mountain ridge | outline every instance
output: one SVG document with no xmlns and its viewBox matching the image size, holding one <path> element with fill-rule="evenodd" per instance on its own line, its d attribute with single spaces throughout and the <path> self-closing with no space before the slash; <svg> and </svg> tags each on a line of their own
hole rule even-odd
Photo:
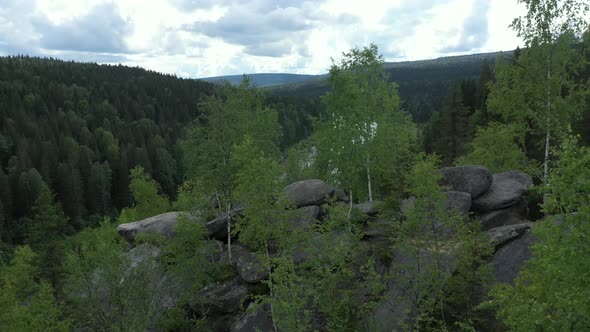
<svg viewBox="0 0 590 332">
<path fill-rule="evenodd" d="M 226 75 L 197 78 L 205 81 L 218 84 L 226 81 L 233 85 L 240 83 L 244 75 L 248 76 L 253 84 L 261 88 L 269 88 L 272 90 L 275 88 L 295 88 L 302 84 L 323 82 L 328 77 L 328 73 L 320 74 L 271 73 L 255 73 L 245 74 Z M 461 55 L 449 56 L 445 56 L 429 59 L 392 62 L 385 62 L 384 67 L 387 71 L 440 66 L 452 66 L 461 63 L 469 63 L 480 60 L 486 59 L 490 60 L 502 55 L 510 55 L 514 51 L 496 51 Z"/>
</svg>

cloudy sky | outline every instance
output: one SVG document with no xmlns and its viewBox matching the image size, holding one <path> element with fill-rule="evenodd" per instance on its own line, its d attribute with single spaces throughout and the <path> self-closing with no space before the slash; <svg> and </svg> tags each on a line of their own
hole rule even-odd
<svg viewBox="0 0 590 332">
<path fill-rule="evenodd" d="M 339 55 L 353 47 L 376 43 L 387 61 L 397 61 L 435 58 L 440 56 L 506 50 L 511 50 L 522 43 L 508 27 L 513 18 L 522 14 L 524 10 L 513 0 L 391 0 L 385 1 L 359 0 L 147 0 L 0 0 L 0 55 L 26 54 L 100 63 L 119 63 L 146 68 L 185 77 L 201 77 L 260 72 L 282 72 L 308 74 L 326 73 L 331 58 L 338 59 Z"/>
</svg>

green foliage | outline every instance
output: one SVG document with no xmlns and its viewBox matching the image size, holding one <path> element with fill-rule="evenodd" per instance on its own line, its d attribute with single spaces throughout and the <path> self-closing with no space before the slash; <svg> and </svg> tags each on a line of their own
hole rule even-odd
<svg viewBox="0 0 590 332">
<path fill-rule="evenodd" d="M 161 184 L 164 194 L 172 198 L 182 177 L 182 170 L 176 167 L 182 156 L 175 153 L 176 141 L 183 137 L 186 125 L 201 113 L 198 103 L 202 96 L 212 94 L 216 86 L 199 80 L 186 80 L 137 68 L 68 62 L 58 60 L 17 56 L 0 58 L 0 84 L 3 88 L 0 93 L 0 168 L 2 173 L 11 175 L 8 184 L 0 183 L 6 226 L 1 229 L 3 240 L 16 245 L 24 243 L 25 235 L 22 218 L 30 214 L 41 180 L 47 184 L 63 207 L 71 227 L 77 230 L 89 225 L 96 215 L 112 215 L 131 204 L 128 174 L 131 168 L 140 164 Z"/>
<path fill-rule="evenodd" d="M 143 330 L 155 324 L 158 318 L 159 308 L 155 306 L 159 301 L 161 289 L 156 285 L 152 285 L 151 277 L 155 272 L 154 256 L 149 246 L 137 247 L 134 253 L 123 253 L 124 241 L 117 233 L 114 226 L 106 218 L 98 228 L 85 230 L 76 235 L 71 241 L 71 248 L 66 257 L 64 265 L 66 275 L 64 292 L 69 304 L 68 308 L 76 326 L 99 331 L 130 331 Z"/>
<path fill-rule="evenodd" d="M 47 186 L 43 186 L 32 209 L 32 213 L 30 230 L 27 239 L 27 243 L 34 249 L 39 252 L 41 272 L 42 277 L 50 282 L 57 289 L 61 278 L 62 269 L 61 268 L 64 251 L 63 244 L 63 237 L 66 233 L 66 228 L 68 220 L 65 216 L 59 203 L 55 204 L 54 199 L 52 194 Z"/>
<path fill-rule="evenodd" d="M 177 199 L 172 204 L 173 210 L 186 212 L 198 218 L 205 220 L 209 220 L 215 217 L 215 209 L 211 201 L 215 197 L 208 197 L 203 192 L 196 181 L 192 180 L 189 180 L 184 182 L 178 189 Z"/>
<path fill-rule="evenodd" d="M 438 159 L 433 156 L 421 154 L 407 177 L 409 193 L 414 197 L 412 203 L 404 212 L 404 220 L 397 224 L 394 236 L 395 262 L 392 277 L 400 296 L 399 300 L 408 304 L 409 328 L 446 330 L 455 324 L 465 327 L 470 326 L 479 319 L 474 309 L 479 303 L 488 278 L 489 272 L 482 259 L 491 252 L 484 235 L 480 232 L 478 223 L 469 223 L 455 211 L 447 209 L 447 199 L 439 184 L 442 175 L 438 169 Z"/>
<path fill-rule="evenodd" d="M 276 157 L 278 153 L 278 146 L 280 135 L 280 128 L 278 124 L 278 115 L 276 111 L 264 106 L 266 100 L 262 92 L 254 88 L 250 84 L 246 76 L 243 82 L 237 87 L 224 86 L 220 94 L 206 98 L 203 102 L 201 107 L 205 110 L 205 114 L 200 120 L 206 126 L 194 126 L 189 129 L 188 136 L 183 145 L 184 149 L 187 174 L 189 178 L 198 180 L 204 192 L 218 194 L 224 209 L 234 204 L 235 176 L 238 170 L 232 161 L 232 152 L 235 145 L 241 143 L 246 135 L 250 136 L 254 145 L 266 154 Z"/>
<path fill-rule="evenodd" d="M 580 115 L 583 105 L 583 92 L 586 88 L 584 83 L 573 78 L 582 63 L 579 47 L 572 47 L 589 27 L 587 19 L 590 8 L 585 1 L 573 0 L 522 0 L 527 9 L 527 14 L 514 20 L 511 27 L 524 39 L 527 49 L 514 59 L 512 65 L 497 63 L 497 82 L 492 85 L 488 104 L 490 111 L 501 116 L 505 122 L 514 123 L 525 130 L 526 137 L 522 138 L 528 155 L 543 161 L 543 181 L 547 176 L 551 157 L 550 153 L 553 142 L 560 139 L 571 130 L 572 121 Z M 543 146 L 543 151 L 539 151 L 539 146 Z"/>
<path fill-rule="evenodd" d="M 159 194 L 160 185 L 148 175 L 142 167 L 138 166 L 131 170 L 131 178 L 129 188 L 132 194 L 134 200 L 134 204 L 133 208 L 124 209 L 119 218 L 120 223 L 125 223 L 132 222 L 163 213 L 169 210 L 170 204 L 167 198 Z"/>
<path fill-rule="evenodd" d="M 415 141 L 416 130 L 407 114 L 401 111 L 399 98 L 396 84 L 388 82 L 386 73 L 383 69 L 383 58 L 379 55 L 375 44 L 363 49 L 356 48 L 344 54 L 340 64 L 333 63 L 330 72 L 331 91 L 325 97 L 327 118 L 317 119 L 314 125 L 315 134 L 314 139 L 318 151 L 316 163 L 322 177 L 329 182 L 337 184 L 354 192 L 359 199 L 372 198 L 372 184 L 378 196 L 391 192 L 404 172 L 409 149 Z"/>
<path fill-rule="evenodd" d="M 590 147 L 584 146 L 579 146 L 579 137 L 568 137 L 562 144 L 560 148 L 556 153 L 558 159 L 555 164 L 556 170 L 549 175 L 547 184 L 541 191 L 547 194 L 543 209 L 546 214 L 559 214 L 563 213 L 568 214 L 575 213 L 590 206 Z"/>
<path fill-rule="evenodd" d="M 358 298 L 365 298 L 369 299 L 384 290 L 384 281 L 374 272 L 374 261 L 369 257 L 365 255 L 360 245 L 362 234 L 360 230 L 360 221 L 348 217 L 348 207 L 330 206 L 327 212 L 328 218 L 323 221 L 322 234 L 316 238 L 312 239 L 313 243 L 306 247 L 310 258 L 301 265 L 298 273 L 304 278 L 306 285 L 310 290 L 314 305 L 326 321 L 327 330 L 348 331 L 355 331 L 359 329 L 363 319 L 370 311 L 372 302 L 362 303 Z"/>
<path fill-rule="evenodd" d="M 522 143 L 523 131 L 514 124 L 509 125 L 493 122 L 487 127 L 478 128 L 473 141 L 469 147 L 469 153 L 455 161 L 457 165 L 485 165 L 491 172 L 496 173 L 511 170 L 526 170 L 532 173 L 538 173 L 538 169 L 532 166 L 530 161 L 527 158 L 521 144 Z"/>
<path fill-rule="evenodd" d="M 37 256 L 29 246 L 17 247 L 13 260 L 10 265 L 0 266 L 0 306 L 2 310 L 0 314 L 0 329 L 6 331 L 24 332 L 29 331 L 71 331 L 71 322 L 63 317 L 63 307 L 57 303 L 53 296 L 53 290 L 50 285 L 38 279 L 39 275 L 37 267 Z"/>
<path fill-rule="evenodd" d="M 435 137 L 434 152 L 442 156 L 444 165 L 450 165 L 457 158 L 463 154 L 465 144 L 468 140 L 468 109 L 464 106 L 463 95 L 459 82 L 455 82 L 451 90 L 448 98 L 439 120 L 430 124 L 433 126 L 438 126 L 437 130 L 440 132 L 440 136 Z"/>
<path fill-rule="evenodd" d="M 590 252 L 590 225 L 587 221 L 590 217 L 590 149 L 578 146 L 576 139 L 568 139 L 562 145 L 558 154 L 559 160 L 551 171 L 543 190 L 548 196 L 543 208 L 548 213 L 565 213 L 548 218 L 533 229 L 537 240 L 532 247 L 532 257 L 526 264 L 513 285 L 501 284 L 492 290 L 493 303 L 498 307 L 498 316 L 512 329 L 518 331 L 544 330 L 551 331 L 575 331 L 587 329 L 590 324 L 590 317 L 587 312 L 590 307 L 590 291 L 588 287 L 590 280 L 590 262 L 587 258 Z"/>
<path fill-rule="evenodd" d="M 486 263 L 485 259 L 493 254 L 493 249 L 488 243 L 488 236 L 481 231 L 479 222 L 460 223 L 456 230 L 454 243 L 456 243 L 453 253 L 455 258 L 455 269 L 446 286 L 444 295 L 445 319 L 455 327 L 462 331 L 468 331 L 485 330 L 487 321 L 482 318 L 486 314 L 480 311 L 480 303 L 484 300 L 492 282 L 491 267 Z"/>
<path fill-rule="evenodd" d="M 314 161 L 316 157 L 317 151 L 313 145 L 313 141 L 309 140 L 304 140 L 288 149 L 285 164 L 285 169 L 287 177 L 285 182 L 290 183 L 302 180 L 309 179 L 318 178 L 319 175 L 314 167 Z"/>
<path fill-rule="evenodd" d="M 280 178 L 283 172 L 277 162 L 265 155 L 255 146 L 253 140 L 247 135 L 243 142 L 235 147 L 233 155 L 234 161 L 240 170 L 236 176 L 237 180 L 236 197 L 245 206 L 244 217 L 237 225 L 236 230 L 242 242 L 256 250 L 265 251 L 272 240 L 283 240 L 275 244 L 284 249 L 284 242 L 287 238 L 285 232 L 287 231 L 285 223 L 288 214 L 285 210 L 286 203 L 282 201 L 274 203 L 282 197 L 279 196 L 284 185 Z"/>
<path fill-rule="evenodd" d="M 183 285 L 190 285 L 189 289 L 193 292 L 202 288 L 215 280 L 217 267 L 215 264 L 215 256 L 221 253 L 215 242 L 206 241 L 206 231 L 203 224 L 199 222 L 191 221 L 189 215 L 185 216 L 181 216 L 175 228 L 175 232 L 176 236 L 172 239 L 167 241 L 163 248 L 163 253 L 160 260 L 166 270 Z"/>
</svg>

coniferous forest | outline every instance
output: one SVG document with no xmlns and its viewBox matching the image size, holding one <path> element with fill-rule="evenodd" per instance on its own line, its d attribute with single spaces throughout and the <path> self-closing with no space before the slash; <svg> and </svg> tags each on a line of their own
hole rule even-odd
<svg viewBox="0 0 590 332">
<path fill-rule="evenodd" d="M 523 1 L 528 11 L 511 25 L 526 43 L 522 49 L 477 58 L 478 76 L 467 72 L 465 63 L 448 58 L 433 67 L 387 65 L 376 44 L 345 50 L 340 61 L 333 60 L 326 80 L 259 89 L 245 75 L 241 84 L 212 83 L 133 68 L 24 56 L 0 57 L 0 331 L 583 331 L 590 330 L 590 26 L 587 19 L 590 9 L 584 1 Z"/>
</svg>

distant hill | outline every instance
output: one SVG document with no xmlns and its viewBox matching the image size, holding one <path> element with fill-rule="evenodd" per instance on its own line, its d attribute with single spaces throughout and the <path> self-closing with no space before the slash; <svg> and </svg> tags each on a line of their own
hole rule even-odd
<svg viewBox="0 0 590 332">
<path fill-rule="evenodd" d="M 255 74 L 248 74 L 253 84 L 259 87 L 268 87 L 286 84 L 301 82 L 323 76 L 325 75 L 305 75 L 282 73 L 257 73 Z M 242 81 L 243 75 L 229 75 L 227 76 L 222 76 L 202 78 L 202 80 L 214 83 L 220 83 L 227 80 L 231 84 L 238 84 Z"/>
<path fill-rule="evenodd" d="M 392 81 L 398 83 L 400 96 L 404 104 L 404 108 L 413 116 L 416 122 L 421 123 L 427 122 L 432 111 L 440 109 L 453 82 L 472 79 L 477 81 L 485 61 L 492 67 L 498 56 L 511 56 L 512 51 L 508 52 L 497 52 L 445 57 L 427 60 L 398 62 L 389 62 L 384 65 Z M 318 97 L 328 92 L 330 86 L 326 75 L 315 75 L 307 80 L 269 87 L 269 91 L 273 94 L 281 96 L 304 97 Z"/>
</svg>

